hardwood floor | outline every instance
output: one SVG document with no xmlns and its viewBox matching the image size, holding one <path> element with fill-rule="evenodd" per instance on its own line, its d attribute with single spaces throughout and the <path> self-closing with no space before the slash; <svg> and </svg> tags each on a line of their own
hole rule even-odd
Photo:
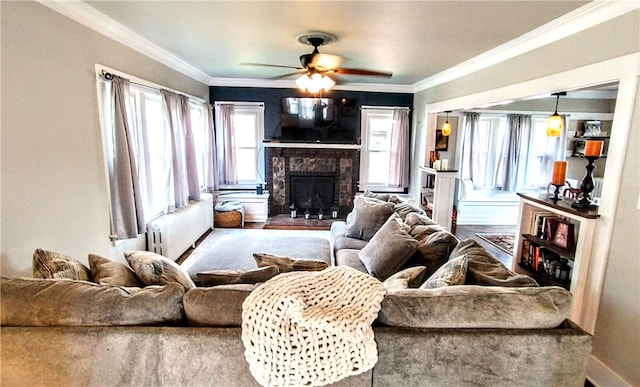
<svg viewBox="0 0 640 387">
<path fill-rule="evenodd" d="M 507 268 L 511 268 L 512 260 L 512 256 L 497 248 L 475 235 L 479 232 L 484 233 L 511 233 L 515 234 L 517 225 L 499 226 L 475 225 L 457 225 L 456 233 L 455 234 L 460 240 L 469 239 L 474 239 L 481 245 L 484 247 L 506 266 Z"/>
</svg>

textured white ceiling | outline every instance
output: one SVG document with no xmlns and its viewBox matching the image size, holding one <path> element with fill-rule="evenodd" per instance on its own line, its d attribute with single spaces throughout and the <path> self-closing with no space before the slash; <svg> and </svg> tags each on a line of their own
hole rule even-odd
<svg viewBox="0 0 640 387">
<path fill-rule="evenodd" d="M 584 5 L 587 1 L 563 1 L 321 1 L 84 1 L 89 5 L 213 78 L 267 79 L 291 72 L 287 69 L 253 66 L 245 63 L 258 63 L 299 66 L 299 55 L 311 52 L 312 47 L 296 42 L 296 35 L 311 31 L 322 31 L 337 35 L 338 41 L 319 48 L 321 52 L 339 55 L 344 58 L 343 67 L 385 71 L 394 73 L 390 79 L 364 76 L 347 76 L 335 77 L 343 84 L 359 83 L 397 85 L 412 85 L 519 37 Z"/>
</svg>

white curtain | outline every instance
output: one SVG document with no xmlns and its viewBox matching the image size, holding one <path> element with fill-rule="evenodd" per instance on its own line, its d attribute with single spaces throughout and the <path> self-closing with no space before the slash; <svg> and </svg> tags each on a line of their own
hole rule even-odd
<svg viewBox="0 0 640 387">
<path fill-rule="evenodd" d="M 463 131 L 462 154 L 461 178 L 464 179 L 474 180 L 474 162 L 473 158 L 474 150 L 474 138 L 479 127 L 480 113 L 472 112 L 465 112 L 464 115 L 465 119 Z"/>
<path fill-rule="evenodd" d="M 408 187 L 409 169 L 409 113 L 408 109 L 395 108 L 393 114 L 393 127 L 391 133 L 390 156 L 390 171 L 389 184 L 391 187 L 404 188 Z"/>
<path fill-rule="evenodd" d="M 175 208 L 182 208 L 188 205 L 189 199 L 200 200 L 200 194 L 195 153 L 188 101 L 188 97 L 165 90 L 161 90 L 167 120 L 171 134 L 172 150 L 172 179 L 175 204 Z"/>
<path fill-rule="evenodd" d="M 527 175 L 527 163 L 528 159 L 530 134 L 532 123 L 532 119 L 530 115 L 508 114 L 507 118 L 506 161 L 504 167 L 504 172 L 501 186 L 503 190 L 514 192 L 525 188 L 525 179 Z"/>
<path fill-rule="evenodd" d="M 208 191 L 214 191 L 217 186 L 217 176 L 216 143 L 213 111 L 213 107 L 207 103 L 204 103 L 204 106 L 206 114 L 205 147 L 206 157 L 204 176 L 204 183 Z"/>
<path fill-rule="evenodd" d="M 234 132 L 234 119 L 235 109 L 233 105 L 228 105 L 222 104 L 219 109 L 220 115 L 220 127 L 216 130 L 217 150 L 217 164 L 219 171 L 220 184 L 230 184 L 228 185 L 238 184 L 236 161 L 236 154 Z"/>
<path fill-rule="evenodd" d="M 112 238 L 117 239 L 135 238 L 145 232 L 144 214 L 141 191 L 139 184 L 135 148 L 130 117 L 128 112 L 129 94 L 129 80 L 117 76 L 113 76 L 111 88 L 110 102 L 112 106 L 112 136 L 107 138 L 107 148 L 111 151 L 107 156 L 108 160 L 111 196 L 111 226 Z"/>
</svg>

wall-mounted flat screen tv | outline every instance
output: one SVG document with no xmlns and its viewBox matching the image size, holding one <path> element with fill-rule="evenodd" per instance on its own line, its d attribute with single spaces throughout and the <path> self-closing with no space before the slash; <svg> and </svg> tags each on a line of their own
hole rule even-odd
<svg viewBox="0 0 640 387">
<path fill-rule="evenodd" d="M 334 143 L 345 143 L 356 144 L 358 117 L 353 100 L 324 98 L 308 98 L 286 97 L 282 99 L 281 114 L 281 126 L 282 132 L 281 141 L 288 142 L 311 142 Z"/>
</svg>

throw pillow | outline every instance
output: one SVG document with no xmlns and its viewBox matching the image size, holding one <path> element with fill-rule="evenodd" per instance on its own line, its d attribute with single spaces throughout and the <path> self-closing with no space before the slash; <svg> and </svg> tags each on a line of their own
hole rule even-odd
<svg viewBox="0 0 640 387">
<path fill-rule="evenodd" d="M 386 221 L 393 212 L 394 204 L 389 202 L 383 202 L 379 200 L 364 198 L 358 195 L 354 200 L 354 210 L 345 230 L 345 236 L 369 241 Z"/>
<path fill-rule="evenodd" d="M 107 285 L 129 287 L 141 287 L 142 284 L 131 269 L 125 265 L 108 258 L 93 254 L 89 254 L 88 259 L 94 282 L 95 282 L 101 285 Z"/>
<path fill-rule="evenodd" d="M 364 197 L 377 199 L 386 202 L 390 201 L 389 200 L 391 195 L 389 194 L 385 194 L 375 193 L 371 191 L 367 190 L 361 195 Z"/>
<path fill-rule="evenodd" d="M 402 220 L 404 221 L 408 215 L 408 214 L 412 213 L 416 213 L 420 214 L 425 215 L 425 212 L 421 209 L 417 207 L 413 204 L 408 202 L 400 202 L 394 205 L 394 212 L 399 215 Z"/>
<path fill-rule="evenodd" d="M 437 223 L 430 218 L 425 214 L 417 213 L 418 212 L 413 212 L 408 214 L 405 220 L 405 222 L 408 226 L 413 227 L 417 225 L 437 225 Z"/>
<path fill-rule="evenodd" d="M 426 267 L 424 266 L 417 266 L 415 267 L 407 268 L 393 275 L 385 280 L 383 284 L 388 291 L 419 287 L 422 282 L 424 275 Z"/>
<path fill-rule="evenodd" d="M 468 258 L 468 269 L 465 283 L 471 285 L 483 285 L 513 287 L 523 287 L 538 286 L 537 282 L 532 278 L 524 274 L 518 274 L 508 269 L 479 243 L 472 239 L 468 239 L 458 243 L 451 253 L 451 258 L 465 254 Z"/>
<path fill-rule="evenodd" d="M 140 281 L 145 285 L 164 285 L 170 283 L 176 282 L 183 286 L 186 290 L 196 286 L 187 273 L 182 270 L 178 264 L 171 260 L 163 256 L 147 251 L 128 251 L 124 253 L 126 259 Z"/>
<path fill-rule="evenodd" d="M 201 286 L 206 286 L 204 287 L 231 284 L 254 284 L 266 281 L 278 274 L 280 272 L 278 268 L 274 266 L 267 266 L 256 269 L 244 271 L 245 270 L 216 270 L 196 273 L 196 277 Z"/>
<path fill-rule="evenodd" d="M 452 250 L 456 247 L 459 241 L 454 235 L 447 231 L 441 230 L 430 234 L 425 238 L 421 239 L 417 238 L 418 242 L 417 249 L 405 266 L 419 266 L 417 265 L 428 266 L 425 275 L 428 279 L 438 268 L 448 261 Z M 433 227 L 431 226 L 417 226 L 420 227 Z M 415 236 L 412 232 L 411 235 Z"/>
<path fill-rule="evenodd" d="M 91 281 L 91 276 L 90 269 L 86 267 L 83 263 L 69 256 L 56 252 L 39 248 L 34 251 L 33 258 L 33 274 L 34 278 L 45 279 L 65 279 Z"/>
<path fill-rule="evenodd" d="M 361 261 L 371 275 L 383 281 L 398 271 L 407 260 L 413 255 L 416 250 L 418 243 L 414 238 L 409 235 L 407 228 L 402 222 L 400 218 L 397 214 L 392 214 L 368 243 L 358 254 Z"/>
<path fill-rule="evenodd" d="M 449 286 L 462 285 L 465 283 L 465 279 L 468 263 L 467 256 L 463 255 L 449 261 L 441 267 L 424 283 L 420 287 L 420 289 L 431 289 Z"/>
<path fill-rule="evenodd" d="M 325 269 L 329 266 L 326 262 L 318 260 L 306 259 L 300 259 L 274 255 L 265 253 L 254 253 L 253 256 L 258 267 L 274 266 L 282 273 L 294 271 L 320 271 Z"/>
</svg>

